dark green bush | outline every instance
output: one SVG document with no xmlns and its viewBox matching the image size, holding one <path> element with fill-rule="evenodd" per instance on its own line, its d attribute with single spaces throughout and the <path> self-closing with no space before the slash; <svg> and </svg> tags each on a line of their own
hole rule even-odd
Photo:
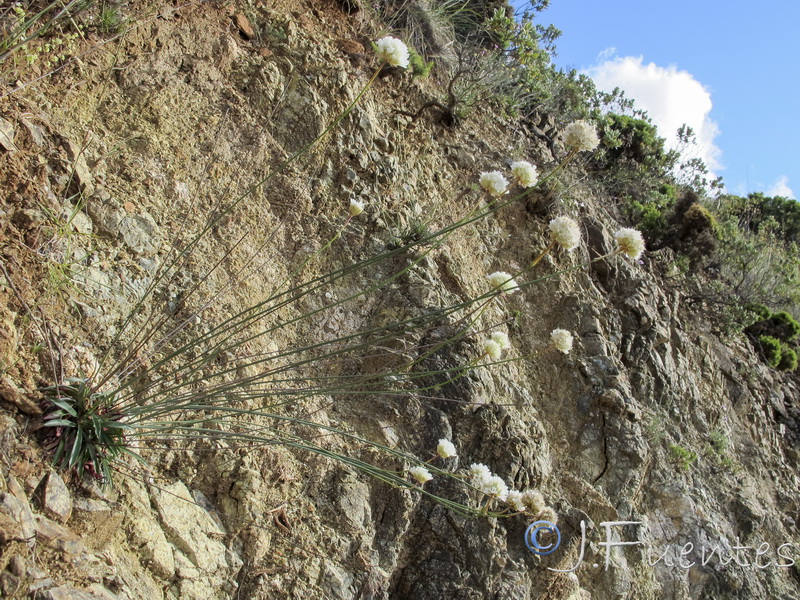
<svg viewBox="0 0 800 600">
<path fill-rule="evenodd" d="M 602 143 L 606 149 L 606 157 L 612 161 L 626 160 L 643 165 L 654 165 L 665 162 L 668 157 L 668 153 L 665 149 L 665 140 L 658 136 L 656 128 L 649 120 L 620 114 L 609 113 L 602 124 Z"/>
<path fill-rule="evenodd" d="M 789 372 L 794 371 L 798 365 L 798 358 L 795 350 L 784 344 L 781 349 L 781 358 L 777 368 L 782 371 Z"/>
<path fill-rule="evenodd" d="M 695 202 L 687 209 L 683 216 L 683 227 L 686 233 L 692 232 L 696 234 L 705 231 L 715 232 L 717 228 L 716 218 L 704 207 L 697 202 Z"/>
<path fill-rule="evenodd" d="M 785 311 L 781 311 L 771 315 L 770 320 L 777 332 L 776 338 L 777 337 L 787 342 L 795 340 L 800 334 L 800 324 L 794 319 L 792 315 Z"/>
<path fill-rule="evenodd" d="M 782 353 L 782 344 L 779 340 L 771 336 L 761 335 L 758 339 L 762 352 L 769 365 L 776 368 L 781 363 Z"/>
<path fill-rule="evenodd" d="M 772 314 L 767 308 L 762 305 L 756 305 L 763 309 L 760 314 L 765 314 L 767 315 L 746 328 L 745 332 L 754 337 L 762 336 L 763 335 L 775 338 L 786 343 L 794 341 L 800 336 L 800 324 L 791 314 L 786 311 L 780 311 Z"/>
<path fill-rule="evenodd" d="M 707 208 L 702 205 L 700 197 L 693 190 L 686 190 L 674 204 L 671 209 L 660 216 L 660 227 L 650 231 L 648 247 L 652 252 L 668 247 L 685 256 L 690 260 L 690 269 L 694 271 L 710 262 L 716 255 L 719 236 L 719 228 L 716 219 Z"/>
</svg>

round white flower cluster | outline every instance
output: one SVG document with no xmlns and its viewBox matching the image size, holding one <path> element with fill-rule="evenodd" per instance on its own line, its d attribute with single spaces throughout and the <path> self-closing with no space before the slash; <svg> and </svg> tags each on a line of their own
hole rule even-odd
<svg viewBox="0 0 800 600">
<path fill-rule="evenodd" d="M 550 221 L 549 226 L 553 240 L 563 247 L 566 251 L 571 251 L 579 246 L 581 239 L 581 234 L 580 229 L 576 221 L 567 216 L 561 216 Z"/>
<path fill-rule="evenodd" d="M 484 354 L 489 356 L 492 360 L 497 360 L 502 356 L 502 351 L 507 349 L 511 346 L 509 338 L 506 333 L 500 331 L 496 331 L 491 334 L 491 337 L 483 342 L 483 348 Z"/>
<path fill-rule="evenodd" d="M 536 167 L 527 161 L 516 161 L 511 164 L 511 168 L 512 172 L 515 177 L 518 184 L 523 187 L 532 187 L 538 182 L 538 172 Z"/>
<path fill-rule="evenodd" d="M 433 478 L 430 472 L 424 467 L 420 466 L 416 466 L 409 469 L 409 473 L 418 483 L 423 484 L 429 481 Z"/>
<path fill-rule="evenodd" d="M 581 120 L 572 123 L 567 126 L 564 131 L 564 139 L 566 147 L 579 151 L 590 151 L 595 149 L 599 144 L 599 138 L 597 134 L 595 126 L 585 120 Z"/>
<path fill-rule="evenodd" d="M 554 329 L 551 333 L 551 341 L 555 348 L 565 354 L 567 354 L 571 351 L 573 344 L 573 336 L 569 331 L 561 329 Z"/>
<path fill-rule="evenodd" d="M 482 493 L 505 502 L 515 512 L 526 512 L 533 515 L 546 515 L 548 521 L 555 523 L 557 518 L 555 511 L 546 505 L 544 498 L 538 490 L 527 490 L 523 492 L 516 490 L 510 489 L 500 477 L 492 473 L 486 465 L 479 463 L 474 463 L 469 467 L 470 483 Z"/>
<path fill-rule="evenodd" d="M 485 355 L 489 356 L 492 360 L 496 360 L 500 358 L 502 353 L 502 350 L 499 344 L 495 341 L 491 339 L 488 339 L 483 342 L 483 350 Z"/>
<path fill-rule="evenodd" d="M 505 350 L 510 348 L 511 344 L 508 336 L 505 332 L 499 331 L 493 331 L 490 338 L 500 346 L 501 350 Z"/>
<path fill-rule="evenodd" d="M 470 472 L 472 476 L 471 484 L 481 492 L 495 498 L 505 501 L 508 494 L 508 488 L 504 481 L 500 477 L 493 474 L 486 465 L 479 463 L 475 463 L 470 466 Z"/>
<path fill-rule="evenodd" d="M 645 247 L 645 243 L 642 235 L 638 230 L 630 228 L 622 228 L 614 234 L 616 240 L 620 251 L 630 258 L 634 260 L 638 259 L 644 251 Z"/>
<path fill-rule="evenodd" d="M 376 42 L 378 56 L 392 66 L 395 67 L 407 68 L 409 64 L 409 52 L 407 46 L 400 40 L 391 36 L 385 36 Z"/>
<path fill-rule="evenodd" d="M 519 286 L 510 274 L 506 272 L 498 271 L 487 276 L 489 283 L 492 288 L 497 288 L 501 292 L 509 293 L 510 294 L 518 291 Z"/>
<path fill-rule="evenodd" d="M 445 438 L 442 439 L 440 439 L 436 451 L 439 457 L 445 459 L 458 456 L 454 444 Z"/>
<path fill-rule="evenodd" d="M 363 212 L 364 208 L 364 203 L 355 199 L 351 199 L 349 206 L 349 213 L 353 216 L 357 216 Z"/>
<path fill-rule="evenodd" d="M 479 480 L 483 478 L 492 476 L 490 469 L 485 465 L 481 463 L 474 463 L 470 466 L 469 470 L 473 480 L 473 482 Z"/>
<path fill-rule="evenodd" d="M 490 172 L 482 172 L 479 179 L 480 186 L 492 196 L 497 197 L 504 195 L 507 191 L 508 186 L 508 182 L 500 171 L 492 171 Z"/>
<path fill-rule="evenodd" d="M 507 495 L 506 501 L 515 511 L 519 512 L 523 512 L 526 508 L 523 500 L 523 493 L 516 490 L 510 490 Z"/>
<path fill-rule="evenodd" d="M 505 483 L 502 478 L 496 475 L 491 476 L 483 479 L 475 486 L 482 492 L 490 497 L 505 501 L 509 492 L 508 487 Z"/>
</svg>

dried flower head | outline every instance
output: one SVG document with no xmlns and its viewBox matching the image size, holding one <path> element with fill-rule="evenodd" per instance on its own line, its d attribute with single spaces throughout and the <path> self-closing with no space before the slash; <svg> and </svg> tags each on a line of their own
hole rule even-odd
<svg viewBox="0 0 800 600">
<path fill-rule="evenodd" d="M 437 448 L 436 452 L 441 458 L 445 459 L 457 456 L 457 452 L 453 443 L 446 439 L 440 439 Z"/>
<path fill-rule="evenodd" d="M 546 506 L 542 511 L 537 514 L 539 519 L 547 521 L 552 524 L 556 525 L 558 521 L 558 516 L 554 509 L 548 506 Z"/>
<path fill-rule="evenodd" d="M 491 195 L 497 197 L 501 196 L 507 192 L 508 182 L 500 171 L 482 172 L 479 181 L 481 187 Z"/>
<path fill-rule="evenodd" d="M 565 128 L 564 135 L 565 145 L 569 148 L 579 151 L 590 151 L 595 149 L 599 144 L 599 138 L 597 134 L 595 126 L 584 120 L 580 120 L 570 124 Z"/>
<path fill-rule="evenodd" d="M 569 331 L 561 329 L 554 329 L 551 333 L 551 341 L 555 348 L 565 354 L 567 354 L 571 351 L 573 344 L 573 336 Z"/>
<path fill-rule="evenodd" d="M 416 466 L 409 469 L 409 473 L 418 483 L 423 484 L 429 481 L 433 478 L 430 472 L 424 467 L 420 466 Z"/>
<path fill-rule="evenodd" d="M 634 260 L 638 259 L 644 251 L 645 247 L 645 243 L 641 233 L 638 230 L 630 228 L 622 228 L 614 234 L 616 240 L 620 251 L 629 257 Z"/>
<path fill-rule="evenodd" d="M 516 161 L 511 164 L 511 168 L 512 172 L 515 177 L 518 184 L 523 187 L 531 187 L 537 184 L 538 178 L 538 172 L 536 167 L 527 161 Z"/>
<path fill-rule="evenodd" d="M 498 288 L 500 292 L 513 293 L 519 290 L 519 286 L 510 274 L 506 272 L 499 271 L 486 276 L 492 288 Z"/>
<path fill-rule="evenodd" d="M 491 335 L 491 339 L 499 345 L 502 350 L 510 349 L 511 345 L 510 343 L 509 336 L 505 332 L 499 331 L 494 331 Z"/>
<path fill-rule="evenodd" d="M 571 251 L 579 246 L 581 238 L 580 228 L 575 220 L 566 216 L 562 216 L 551 220 L 549 226 L 553 240 L 563 247 L 566 251 Z"/>
<path fill-rule="evenodd" d="M 510 490 L 507 495 L 506 501 L 515 511 L 520 512 L 525 511 L 526 507 L 523 501 L 523 494 L 516 490 Z"/>
<path fill-rule="evenodd" d="M 488 357 L 494 360 L 498 360 L 502 354 L 502 349 L 499 344 L 495 341 L 491 339 L 488 339 L 483 342 L 483 348 L 484 354 L 490 356 Z"/>
<path fill-rule="evenodd" d="M 391 36 L 385 36 L 376 42 L 378 56 L 392 66 L 395 67 L 407 68 L 409 64 L 409 52 L 407 46 L 400 40 Z"/>
<path fill-rule="evenodd" d="M 356 216 L 362 213 L 364 209 L 364 203 L 357 200 L 351 199 L 349 206 L 349 212 L 352 216 Z"/>
<path fill-rule="evenodd" d="M 526 490 L 522 495 L 522 503 L 529 513 L 536 515 L 540 514 L 547 506 L 543 496 L 538 490 Z"/>
</svg>

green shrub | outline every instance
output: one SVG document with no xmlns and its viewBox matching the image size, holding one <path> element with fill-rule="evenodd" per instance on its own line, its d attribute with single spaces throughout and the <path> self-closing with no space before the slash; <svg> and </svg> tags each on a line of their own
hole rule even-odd
<svg viewBox="0 0 800 600">
<path fill-rule="evenodd" d="M 760 208 L 742 198 L 726 196 L 721 198 L 715 214 L 718 224 L 718 255 L 719 273 L 729 289 L 729 295 L 737 299 L 744 305 L 755 303 L 771 306 L 787 307 L 795 312 L 800 309 L 800 252 L 794 242 L 785 238 L 780 231 L 780 225 L 771 218 L 765 220 L 760 213 Z"/>
<path fill-rule="evenodd" d="M 782 346 L 780 341 L 774 337 L 765 335 L 761 335 L 758 339 L 764 357 L 770 366 L 777 367 L 781 363 L 782 353 Z"/>
<path fill-rule="evenodd" d="M 686 211 L 683 216 L 683 226 L 685 231 L 699 233 L 705 231 L 710 231 L 715 232 L 717 228 L 717 224 L 716 220 L 710 211 L 697 202 L 693 202 Z"/>
<path fill-rule="evenodd" d="M 771 310 L 766 306 L 760 303 L 754 302 L 746 304 L 745 309 L 748 311 L 755 314 L 760 320 L 764 320 L 769 319 L 772 315 Z"/>
<path fill-rule="evenodd" d="M 777 337 L 787 342 L 795 340 L 800 334 L 800 324 L 794 319 L 792 315 L 785 311 L 781 311 L 771 315 L 770 320 L 778 333 Z"/>
<path fill-rule="evenodd" d="M 626 209 L 631 222 L 639 228 L 648 240 L 657 240 L 662 236 L 667 227 L 667 219 L 668 213 L 675 203 L 676 197 L 676 190 L 674 186 L 667 184 L 662 184 L 657 191 L 642 199 L 629 198 Z"/>
<path fill-rule="evenodd" d="M 790 372 L 794 371 L 798 365 L 798 358 L 795 350 L 784 344 L 782 347 L 781 359 L 777 367 L 780 371 Z"/>
<path fill-rule="evenodd" d="M 674 444 L 670 446 L 670 453 L 673 460 L 679 464 L 682 469 L 688 470 L 693 463 L 697 461 L 698 457 L 696 453 L 681 446 Z"/>
<path fill-rule="evenodd" d="M 800 324 L 791 314 L 786 311 L 780 311 L 772 314 L 767 308 L 762 305 L 757 305 L 761 315 L 767 315 L 749 326 L 745 330 L 746 333 L 754 337 L 763 336 L 768 336 L 776 339 L 782 342 L 787 343 L 794 341 L 800 334 Z"/>
<path fill-rule="evenodd" d="M 424 78 L 428 76 L 434 65 L 433 61 L 428 62 L 418 53 L 409 47 L 409 63 L 413 76 Z"/>
</svg>

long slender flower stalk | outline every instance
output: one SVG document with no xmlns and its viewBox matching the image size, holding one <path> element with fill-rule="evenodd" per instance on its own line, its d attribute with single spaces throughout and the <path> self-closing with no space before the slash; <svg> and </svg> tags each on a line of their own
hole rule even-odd
<svg viewBox="0 0 800 600">
<path fill-rule="evenodd" d="M 508 491 L 502 479 L 493 475 L 478 486 L 465 482 L 466 489 L 487 496 L 474 506 L 433 494 L 426 482 L 442 476 L 463 482 L 463 477 L 424 462 L 408 451 L 389 447 L 357 435 L 343 424 L 325 425 L 301 415 L 319 411 L 319 402 L 406 394 L 424 397 L 480 369 L 527 358 L 500 356 L 509 345 L 508 336 L 499 331 L 483 343 L 481 355 L 453 366 L 430 368 L 430 359 L 474 336 L 489 308 L 506 296 L 586 264 L 529 280 L 523 279 L 556 243 L 570 252 L 581 240 L 574 221 L 551 221 L 553 239 L 544 254 L 516 274 L 499 271 L 490 275 L 488 289 L 477 295 L 389 322 L 324 338 L 314 337 L 296 346 L 271 350 L 265 347 L 269 339 L 289 330 L 315 329 L 317 320 L 334 310 L 346 310 L 386 292 L 456 234 L 524 196 L 506 198 L 508 183 L 500 172 L 490 172 L 480 178 L 489 201 L 470 208 L 451 223 L 416 240 L 296 283 L 313 261 L 333 250 L 363 206 L 351 203 L 348 216 L 330 238 L 272 286 L 263 299 L 195 334 L 192 324 L 228 291 L 258 270 L 253 253 L 228 282 L 171 326 L 169 315 L 135 333 L 119 360 L 110 362 L 110 349 L 102 359 L 103 373 L 96 381 L 80 380 L 47 389 L 52 407 L 44 419 L 58 440 L 59 456 L 69 468 L 86 465 L 110 479 L 109 463 L 122 452 L 144 454 L 150 446 L 168 441 L 184 444 L 208 439 L 249 446 L 277 445 L 320 455 L 350 466 L 398 488 L 418 491 L 463 514 L 501 516 L 519 513 L 507 507 L 490 512 L 494 502 L 505 502 Z M 135 323 L 150 296 L 171 280 L 211 231 L 266 182 L 312 149 L 351 112 L 378 76 L 379 68 L 352 102 L 319 136 L 284 160 L 244 192 L 220 204 L 183 247 L 171 252 L 117 333 L 114 342 Z M 376 450 L 392 467 L 383 467 L 331 449 L 323 441 L 332 437 Z M 382 38 L 377 45 L 383 59 L 392 66 L 404 67 L 404 45 L 392 38 Z M 184 296 L 196 296 L 244 240 L 242 235 Z M 524 187 L 533 185 L 538 175 L 530 163 L 517 163 L 517 182 Z M 621 247 L 610 254 L 635 254 L 635 235 L 628 233 L 617 237 Z M 341 297 L 315 306 L 316 297 L 346 288 L 353 290 Z M 378 359 L 382 366 L 369 373 L 360 368 L 365 362 Z M 545 181 L 574 157 L 572 150 L 557 168 L 539 181 Z M 367 285 L 360 281 L 365 273 L 382 272 Z M 439 329 L 445 335 L 424 341 Z M 281 221 L 266 239 L 271 240 Z"/>
</svg>

